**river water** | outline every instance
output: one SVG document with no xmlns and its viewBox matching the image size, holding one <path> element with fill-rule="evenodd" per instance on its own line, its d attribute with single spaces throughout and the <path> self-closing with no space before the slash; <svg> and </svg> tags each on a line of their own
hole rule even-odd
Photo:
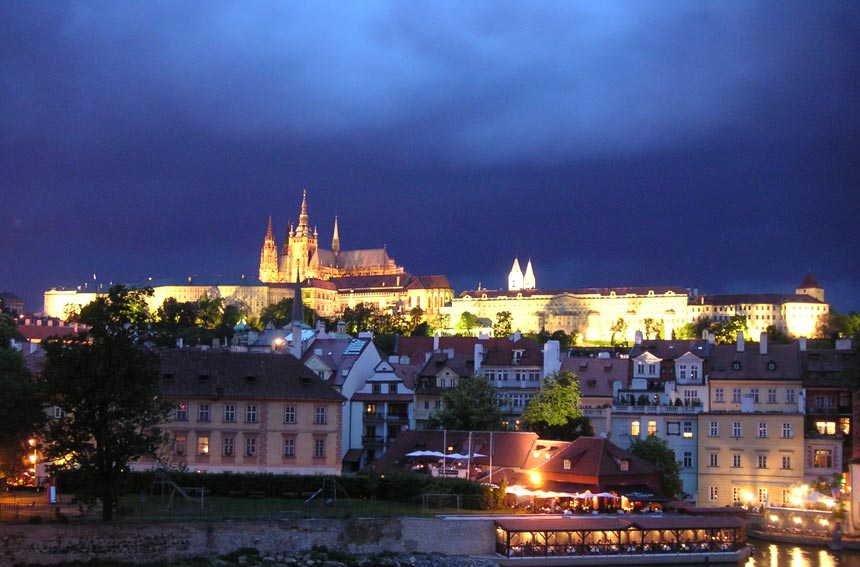
<svg viewBox="0 0 860 567">
<path fill-rule="evenodd" d="M 800 546 L 784 543 L 773 543 L 756 540 L 750 540 L 753 550 L 753 554 L 744 567 L 860 567 L 860 551 L 850 551 L 834 552 L 824 548 Z"/>
</svg>

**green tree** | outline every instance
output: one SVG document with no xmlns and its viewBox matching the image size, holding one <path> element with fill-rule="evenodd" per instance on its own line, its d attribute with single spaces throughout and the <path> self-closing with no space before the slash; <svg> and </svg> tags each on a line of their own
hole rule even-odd
<svg viewBox="0 0 860 567">
<path fill-rule="evenodd" d="M 748 334 L 747 319 L 746 315 L 733 315 L 725 321 L 718 325 L 714 333 L 718 344 L 731 344 L 737 341 L 737 332 L 743 332 L 745 336 Z"/>
<path fill-rule="evenodd" d="M 0 431 L 0 477 L 12 477 L 23 471 L 23 459 L 29 448 L 27 441 L 35 435 L 44 419 L 43 405 L 34 378 L 26 367 L 20 352 L 10 347 L 10 340 L 16 336 L 15 319 L 5 314 L 0 314 L 0 393 L 0 414 L 3 420 L 3 426 Z"/>
<path fill-rule="evenodd" d="M 471 336 L 473 330 L 479 326 L 479 318 L 470 312 L 467 311 L 462 313 L 456 326 L 457 329 L 461 335 L 467 336 Z"/>
<path fill-rule="evenodd" d="M 774 343 L 784 344 L 788 344 L 792 342 L 792 339 L 784 332 L 773 325 L 769 325 L 766 329 L 768 340 Z"/>
<path fill-rule="evenodd" d="M 502 338 L 510 336 L 512 332 L 512 315 L 510 311 L 501 311 L 496 314 L 496 321 L 493 325 L 493 334 L 495 337 Z"/>
<path fill-rule="evenodd" d="M 860 315 L 856 312 L 842 313 L 832 310 L 819 318 L 816 333 L 819 337 L 826 338 L 834 341 L 839 338 L 852 338 L 856 340 L 860 339 Z"/>
<path fill-rule="evenodd" d="M 372 330 L 372 324 L 371 322 L 378 312 L 378 308 L 371 304 L 359 303 L 353 308 L 346 307 L 341 318 L 344 322 L 346 326 L 346 332 L 354 335 L 358 332 Z"/>
<path fill-rule="evenodd" d="M 456 387 L 442 394 L 442 408 L 431 414 L 431 421 L 437 429 L 495 431 L 504 429 L 502 425 L 502 415 L 496 399 L 496 389 L 488 380 L 482 377 L 461 377 Z"/>
<path fill-rule="evenodd" d="M 416 306 L 409 311 L 409 317 L 406 332 L 412 336 L 426 336 L 426 329 L 424 333 L 417 333 L 418 328 L 424 323 L 424 310 Z M 424 327 L 426 328 L 426 323 Z"/>
<path fill-rule="evenodd" d="M 661 490 L 664 496 L 672 499 L 681 493 L 683 487 L 680 477 L 680 468 L 674 452 L 668 445 L 666 441 L 654 435 L 650 435 L 645 438 L 634 438 L 628 450 L 635 455 L 654 465 L 662 470 L 661 481 Z"/>
<path fill-rule="evenodd" d="M 213 330 L 221 323 L 224 309 L 224 302 L 223 298 L 209 298 L 205 292 L 197 302 L 197 316 L 196 325 L 208 330 Z"/>
<path fill-rule="evenodd" d="M 650 340 L 652 337 L 657 340 L 662 339 L 663 329 L 663 322 L 650 317 L 643 320 L 645 338 Z"/>
<path fill-rule="evenodd" d="M 564 440 L 572 440 L 588 432 L 590 428 L 590 421 L 583 418 L 580 408 L 580 395 L 578 379 L 573 372 L 563 371 L 549 375 L 545 378 L 539 390 L 523 411 L 522 418 L 540 437 Z"/>
<path fill-rule="evenodd" d="M 261 313 L 259 320 L 262 327 L 266 326 L 270 323 L 276 328 L 280 329 L 292 322 L 293 315 L 292 314 L 294 298 L 284 298 L 277 302 L 264 307 Z M 303 304 L 302 314 L 303 316 L 303 321 L 309 325 L 313 325 L 314 321 L 315 313 L 311 308 Z"/>
<path fill-rule="evenodd" d="M 449 314 L 439 314 L 430 321 L 428 323 L 428 336 L 433 336 L 437 331 L 441 334 L 448 330 L 451 326 Z"/>
<path fill-rule="evenodd" d="M 121 495 L 123 472 L 131 462 L 145 455 L 153 455 L 165 439 L 157 426 L 166 420 L 171 406 L 159 392 L 159 368 L 157 356 L 142 346 L 148 339 L 148 313 L 145 298 L 152 295 L 152 289 L 130 290 L 123 286 L 115 286 L 83 308 L 78 319 L 90 327 L 88 332 L 73 338 L 54 338 L 45 342 L 46 360 L 44 371 L 44 384 L 47 403 L 60 409 L 62 416 L 49 421 L 44 434 L 44 451 L 58 469 L 78 469 L 84 480 L 79 496 L 85 500 L 101 499 L 103 521 L 112 521 L 117 498 Z"/>
</svg>

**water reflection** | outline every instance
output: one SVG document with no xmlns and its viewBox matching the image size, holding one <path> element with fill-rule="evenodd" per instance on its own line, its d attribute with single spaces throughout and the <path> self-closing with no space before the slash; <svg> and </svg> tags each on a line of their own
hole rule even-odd
<svg viewBox="0 0 860 567">
<path fill-rule="evenodd" d="M 751 541 L 753 549 L 753 554 L 744 567 L 860 567 L 860 552 L 854 551 L 833 552 L 823 548 L 797 546 L 788 544 Z"/>
</svg>

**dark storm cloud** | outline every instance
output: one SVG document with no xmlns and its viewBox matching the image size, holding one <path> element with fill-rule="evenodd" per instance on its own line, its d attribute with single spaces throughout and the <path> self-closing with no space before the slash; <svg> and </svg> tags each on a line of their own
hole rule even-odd
<svg viewBox="0 0 860 567">
<path fill-rule="evenodd" d="M 500 285 L 514 255 L 535 257 L 539 283 L 553 286 L 667 283 L 729 289 L 737 281 L 749 282 L 749 291 L 789 291 L 809 268 L 839 290 L 843 309 L 860 304 L 854 220 L 845 212 L 859 208 L 857 159 L 860 12 L 854 3 L 425 2 L 280 2 L 232 3 L 39 2 L 0 5 L 0 187 L 17 205 L 3 214 L 0 248 L 6 257 L 27 246 L 33 255 L 16 270 L 4 269 L 1 284 L 36 298 L 41 288 L 105 269 L 123 277 L 254 271 L 266 214 L 274 214 L 279 237 L 305 186 L 311 190 L 311 214 L 326 239 L 335 212 L 353 247 L 387 245 L 415 273 L 447 273 L 456 286 Z"/>
</svg>

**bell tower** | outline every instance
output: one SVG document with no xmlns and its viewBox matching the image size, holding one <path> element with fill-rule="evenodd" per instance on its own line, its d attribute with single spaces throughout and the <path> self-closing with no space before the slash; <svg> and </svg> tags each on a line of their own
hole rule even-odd
<svg viewBox="0 0 860 567">
<path fill-rule="evenodd" d="M 307 202 L 307 191 L 304 190 L 298 224 L 293 234 L 291 229 L 287 254 L 287 260 L 282 267 L 288 282 L 302 281 L 309 277 L 315 277 L 309 271 L 310 261 L 317 249 L 317 230 L 310 230 Z"/>
<path fill-rule="evenodd" d="M 277 248 L 272 231 L 272 219 L 269 215 L 267 230 L 263 246 L 261 252 L 259 272 L 259 278 L 262 282 L 269 283 L 277 282 L 278 278 L 278 255 Z"/>
</svg>

